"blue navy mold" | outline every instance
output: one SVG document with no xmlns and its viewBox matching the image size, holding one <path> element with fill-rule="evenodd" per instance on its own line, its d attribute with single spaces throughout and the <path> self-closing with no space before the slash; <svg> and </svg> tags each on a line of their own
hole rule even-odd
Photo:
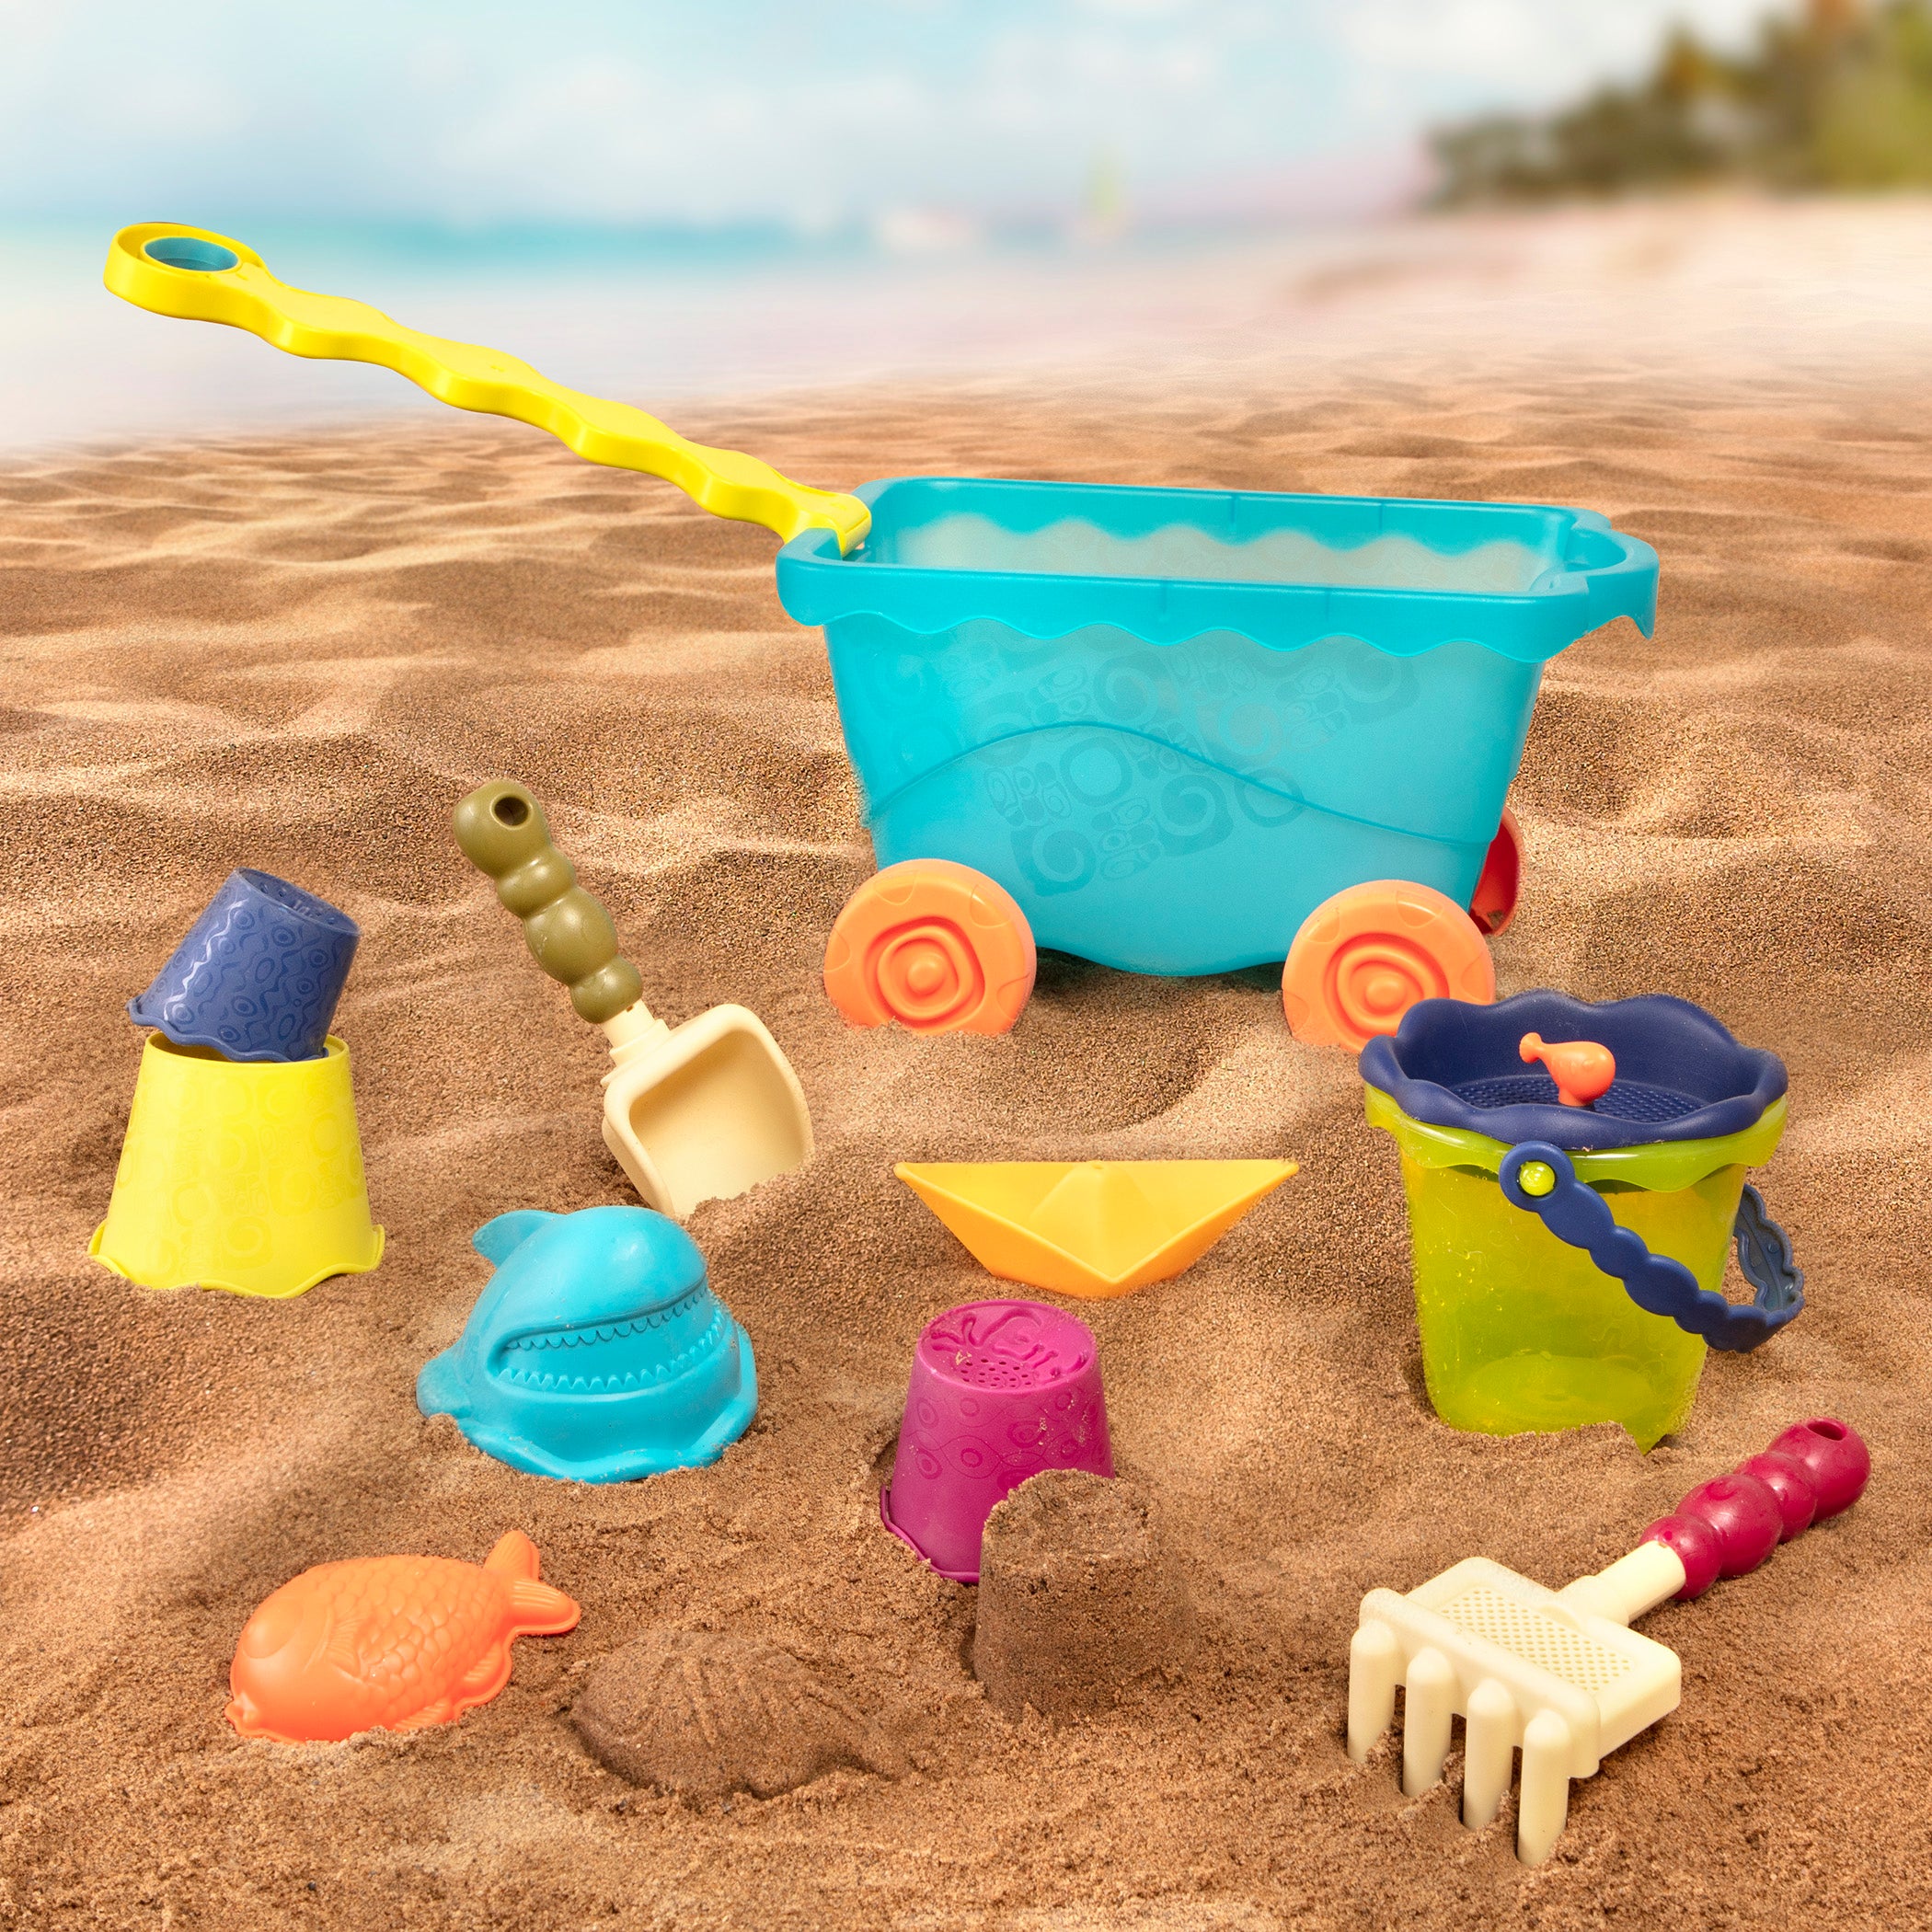
<svg viewBox="0 0 1932 1932">
<path fill-rule="evenodd" d="M 153 982 L 126 1006 L 135 1026 L 156 1029 L 178 1045 L 209 1047 L 233 1061 L 291 1062 L 320 1057 L 361 935 L 355 921 L 325 900 L 277 876 L 243 867 L 231 873 Z"/>
<path fill-rule="evenodd" d="M 497 1267 L 456 1342 L 427 1363 L 417 1381 L 417 1403 L 423 1415 L 449 1414 L 474 1446 L 513 1467 L 560 1479 L 614 1483 L 712 1462 L 750 1426 L 756 1406 L 755 1365 L 750 1338 L 710 1288 L 702 1251 L 674 1222 L 642 1207 L 604 1206 L 564 1215 L 526 1209 L 500 1215 L 477 1230 L 472 1245 Z"/>
<path fill-rule="evenodd" d="M 1594 1005 L 1555 992 L 1536 990 L 1489 1006 L 1445 999 L 1421 1001 L 1407 1012 L 1396 1035 L 1372 1040 L 1359 1058 L 1362 1078 L 1388 1094 L 1412 1120 L 1513 1143 L 1537 1141 L 1577 1152 L 1725 1136 L 1752 1127 L 1788 1087 L 1786 1070 L 1776 1054 L 1742 1045 L 1715 1017 L 1690 1002 L 1660 994 Z M 1517 1048 L 1524 1034 L 1535 1031 L 1549 1041 L 1588 1040 L 1608 1047 L 1616 1063 L 1616 1080 L 1592 1108 L 1563 1107 L 1547 1073 L 1524 1065 Z"/>
</svg>

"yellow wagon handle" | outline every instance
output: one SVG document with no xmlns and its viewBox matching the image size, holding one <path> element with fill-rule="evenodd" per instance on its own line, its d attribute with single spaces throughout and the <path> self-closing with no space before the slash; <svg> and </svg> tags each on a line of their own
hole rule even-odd
<svg viewBox="0 0 1932 1932">
<path fill-rule="evenodd" d="M 870 510 L 857 497 L 798 485 L 755 457 L 693 443 L 638 408 L 570 390 L 500 351 L 420 333 L 356 300 L 292 288 L 270 273 L 259 256 L 237 240 L 190 226 L 148 223 L 121 229 L 110 247 L 104 280 L 109 290 L 136 305 L 178 318 L 217 322 L 249 331 L 278 349 L 305 358 L 369 362 L 392 369 L 451 407 L 512 418 L 547 431 L 590 462 L 663 477 L 714 515 L 765 525 L 785 541 L 811 527 L 831 529 L 845 553 L 869 528 Z"/>
</svg>

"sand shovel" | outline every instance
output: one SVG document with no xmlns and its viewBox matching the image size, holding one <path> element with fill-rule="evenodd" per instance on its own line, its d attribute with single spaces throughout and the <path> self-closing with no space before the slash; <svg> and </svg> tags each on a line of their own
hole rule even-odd
<svg viewBox="0 0 1932 1932">
<path fill-rule="evenodd" d="M 795 1073 L 765 1026 L 743 1006 L 719 1005 L 673 1029 L 650 1014 L 637 968 L 620 954 L 613 923 L 602 903 L 577 882 L 572 863 L 555 847 L 542 810 L 525 787 L 500 780 L 472 790 L 454 809 L 454 833 L 469 860 L 496 881 L 499 900 L 523 921 L 529 949 L 546 972 L 569 987 L 577 1014 L 603 1029 L 611 1045 L 614 1067 L 604 1077 L 604 1138 L 647 1205 L 681 1221 L 703 1200 L 733 1197 L 810 1159 L 814 1143 L 806 1100 Z"/>
</svg>

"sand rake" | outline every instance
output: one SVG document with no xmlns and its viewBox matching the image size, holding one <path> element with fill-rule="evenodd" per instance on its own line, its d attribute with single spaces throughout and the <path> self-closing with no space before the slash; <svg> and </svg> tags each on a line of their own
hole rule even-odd
<svg viewBox="0 0 1932 1932">
<path fill-rule="evenodd" d="M 1364 1596 L 1351 1649 L 1347 1751 L 1360 1764 L 1394 1719 L 1397 1687 L 1404 1688 L 1403 1791 L 1417 1798 L 1442 1779 L 1455 1716 L 1465 1719 L 1464 1824 L 1479 1830 L 1495 1820 L 1509 1788 L 1514 1751 L 1522 1751 L 1517 1856 L 1531 1866 L 1547 1858 L 1566 1823 L 1570 1780 L 1593 1775 L 1604 1756 L 1673 1710 L 1681 1696 L 1681 1668 L 1675 1652 L 1627 1627 L 1666 1598 L 1698 1596 L 1719 1578 L 1740 1575 L 1762 1563 L 1780 1543 L 1848 1507 L 1864 1489 L 1870 1461 L 1863 1441 L 1844 1423 L 1819 1418 L 1789 1428 L 1765 1452 L 1690 1492 L 1673 1513 L 1650 1525 L 1639 1547 L 1603 1571 L 1553 1592 L 1486 1558 L 1466 1558 L 1405 1595 L 1379 1588 Z"/>
</svg>

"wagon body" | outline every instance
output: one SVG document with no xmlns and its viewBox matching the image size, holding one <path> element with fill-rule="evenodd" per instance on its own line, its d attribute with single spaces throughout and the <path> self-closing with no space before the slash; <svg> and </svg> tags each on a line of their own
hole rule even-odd
<svg viewBox="0 0 1932 1932">
<path fill-rule="evenodd" d="M 1499 823 L 1547 660 L 1610 617 L 1628 615 L 1648 631 L 1655 607 L 1655 554 L 1588 512 L 1530 506 L 924 478 L 868 485 L 872 531 L 843 558 L 830 532 L 810 531 L 786 545 L 777 562 L 780 599 L 795 620 L 824 627 L 839 708 L 880 866 L 931 857 L 972 866 L 1013 894 L 1041 944 L 1127 971 L 1192 975 L 1282 960 L 1306 916 L 1339 890 L 1368 880 L 1412 880 L 1466 904 Z"/>
<path fill-rule="evenodd" d="M 247 329 L 290 353 L 387 365 L 451 405 L 534 423 L 592 460 L 669 477 L 707 510 L 779 533 L 778 589 L 788 613 L 826 633 L 839 707 L 881 868 L 851 893 L 826 938 L 825 993 L 853 1025 L 1004 1033 L 1031 994 L 1041 943 L 1118 968 L 1180 976 L 1282 960 L 1282 1011 L 1298 1040 L 1359 1050 L 1425 997 L 1490 1002 L 1497 985 L 1485 935 L 1502 931 L 1514 909 L 1522 848 L 1503 799 L 1521 755 L 1544 662 L 1586 632 L 1624 615 L 1648 632 L 1655 607 L 1657 557 L 1593 512 L 1542 506 L 946 478 L 896 478 L 848 494 L 800 486 L 750 455 L 692 444 L 641 410 L 569 390 L 500 352 L 414 331 L 361 303 L 284 286 L 243 243 L 208 231 L 150 224 L 122 229 L 109 250 L 107 286 L 142 307 Z"/>
</svg>

